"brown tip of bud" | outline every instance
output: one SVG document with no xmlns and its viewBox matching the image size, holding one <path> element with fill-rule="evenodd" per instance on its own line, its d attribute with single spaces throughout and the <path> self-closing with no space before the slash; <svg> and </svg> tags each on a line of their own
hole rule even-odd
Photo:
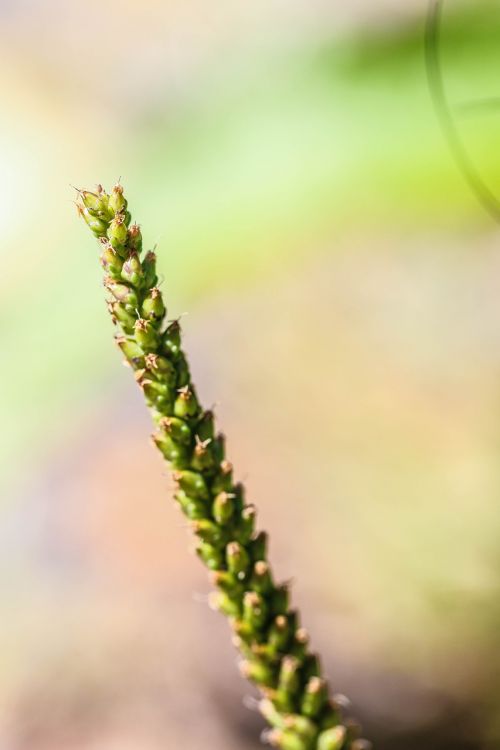
<svg viewBox="0 0 500 750">
<path fill-rule="evenodd" d="M 275 624 L 278 629 L 282 630 L 286 628 L 287 624 L 287 618 L 283 615 L 278 615 L 275 619 Z"/>
<path fill-rule="evenodd" d="M 123 188 L 121 184 L 119 183 L 118 183 L 114 185 L 112 189 L 113 193 L 122 195 L 123 193 Z"/>
<path fill-rule="evenodd" d="M 240 546 L 238 542 L 234 541 L 227 544 L 227 553 L 231 555 L 235 555 L 239 554 L 240 550 Z"/>
<path fill-rule="evenodd" d="M 309 635 L 306 629 L 304 628 L 299 628 L 296 632 L 295 637 L 297 641 L 301 644 L 306 645 L 309 641 Z"/>
<path fill-rule="evenodd" d="M 129 227 L 129 234 L 131 237 L 135 237 L 139 235 L 140 233 L 140 227 L 136 222 Z"/>
<path fill-rule="evenodd" d="M 144 319 L 140 318 L 136 320 L 134 325 L 135 329 L 142 331 L 146 331 L 148 327 L 148 321 Z"/>
<path fill-rule="evenodd" d="M 158 287 L 154 287 L 150 290 L 150 294 L 152 299 L 156 299 L 161 296 L 161 293 Z"/>
<path fill-rule="evenodd" d="M 175 482 L 180 482 L 180 481 L 182 477 L 182 472 L 178 471 L 174 471 L 172 476 Z"/>
<path fill-rule="evenodd" d="M 307 685 L 307 692 L 315 694 L 321 692 L 322 688 L 323 690 L 326 684 L 324 679 L 316 676 L 312 676 Z"/>
<path fill-rule="evenodd" d="M 269 564 L 265 561 L 257 561 L 255 564 L 254 569 L 255 573 L 259 576 L 263 576 L 267 574 L 269 571 Z"/>
<path fill-rule="evenodd" d="M 156 259 L 156 253 L 153 251 L 151 250 L 146 253 L 145 258 L 148 262 L 154 262 Z"/>
<path fill-rule="evenodd" d="M 256 509 L 254 505 L 246 505 L 242 512 L 242 515 L 245 520 L 249 520 L 251 518 L 256 515 Z"/>
<path fill-rule="evenodd" d="M 240 661 L 238 665 L 239 670 L 241 674 L 244 678 L 248 678 L 250 674 L 251 670 L 250 663 L 247 661 Z"/>
<path fill-rule="evenodd" d="M 161 428 L 167 432 L 170 432 L 171 430 L 172 425 L 172 421 L 171 417 L 165 417 L 165 416 L 160 419 L 158 423 Z"/>
<path fill-rule="evenodd" d="M 294 671 L 298 668 L 299 664 L 298 660 L 295 656 L 291 655 L 285 655 L 282 661 L 282 666 L 285 670 Z"/>
<path fill-rule="evenodd" d="M 148 353 L 145 357 L 145 363 L 148 369 L 156 369 L 157 367 L 158 359 L 158 355 L 153 353 Z"/>
<path fill-rule="evenodd" d="M 252 607 L 256 607 L 260 605 L 260 597 L 256 592 L 250 591 L 244 594 L 244 603 L 248 606 Z"/>
<path fill-rule="evenodd" d="M 221 462 L 220 466 L 221 472 L 226 475 L 230 474 L 233 469 L 231 462 L 225 459 Z"/>
</svg>

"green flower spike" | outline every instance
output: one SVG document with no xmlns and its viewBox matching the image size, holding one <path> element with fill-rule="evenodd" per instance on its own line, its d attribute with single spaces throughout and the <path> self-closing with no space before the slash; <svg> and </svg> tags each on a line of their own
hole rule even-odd
<svg viewBox="0 0 500 750">
<path fill-rule="evenodd" d="M 229 618 L 235 645 L 240 649 L 243 659 L 239 664 L 242 674 L 257 685 L 263 694 L 258 710 L 272 727 L 266 734 L 267 742 L 282 750 L 370 750 L 370 742 L 358 738 L 357 725 L 343 718 L 340 706 L 329 697 L 327 683 L 322 677 L 318 656 L 310 651 L 308 633 L 300 626 L 297 612 L 290 608 L 288 585 L 275 583 L 267 557 L 267 534 L 255 530 L 255 507 L 245 502 L 243 487 L 234 481 L 232 464 L 226 459 L 224 437 L 216 432 L 213 413 L 201 409 L 181 342 L 181 329 L 178 319 L 164 326 L 166 309 L 158 283 L 155 252 L 149 250 L 142 259 L 142 234 L 138 224 L 132 224 L 122 186 L 117 184 L 109 196 L 100 185 L 95 192 L 79 190 L 78 212 L 99 241 L 109 313 L 119 332 L 115 340 L 143 392 L 155 426 L 152 441 L 173 468 L 177 489 L 175 498 L 197 539 L 196 554 L 211 571 L 211 580 L 216 589 L 210 597 L 210 605 Z"/>
</svg>

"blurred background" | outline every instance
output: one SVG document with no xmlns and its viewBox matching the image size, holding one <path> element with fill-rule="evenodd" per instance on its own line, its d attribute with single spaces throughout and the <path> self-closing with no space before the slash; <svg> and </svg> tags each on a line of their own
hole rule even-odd
<svg viewBox="0 0 500 750">
<path fill-rule="evenodd" d="M 272 538 L 271 557 L 279 576 L 294 579 L 294 595 L 335 690 L 346 694 L 379 750 L 472 750 L 500 748 L 500 550 L 500 240 L 498 228 L 470 192 L 454 163 L 433 109 L 425 73 L 423 33 L 426 9 L 424 0 L 288 0 L 86 0 L 0 0 L 0 220 L 1 444 L 0 515 L 0 750 L 249 750 L 258 749 L 262 722 L 242 704 L 250 690 L 239 677 L 226 623 L 206 607 L 207 575 L 188 549 L 185 525 L 172 504 L 169 476 L 147 439 L 151 428 L 140 395 L 112 343 L 96 247 L 74 209 L 71 185 L 111 187 L 120 176 L 149 247 L 157 243 L 170 317 L 181 315 L 195 380 L 205 405 L 215 403 L 230 455 Z M 483 180 L 500 195 L 500 107 L 466 104 L 500 97 L 500 2 L 446 2 L 441 55 L 446 85 L 459 133 Z"/>
</svg>

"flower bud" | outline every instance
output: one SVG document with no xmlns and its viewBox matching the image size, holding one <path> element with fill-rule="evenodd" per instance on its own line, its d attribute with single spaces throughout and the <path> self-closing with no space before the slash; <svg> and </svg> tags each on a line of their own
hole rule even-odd
<svg viewBox="0 0 500 750">
<path fill-rule="evenodd" d="M 86 223 L 96 237 L 101 237 L 106 236 L 108 227 L 107 223 L 100 218 L 93 216 L 88 209 L 78 204 L 77 203 L 77 208 L 79 213 L 84 219 Z"/>
<path fill-rule="evenodd" d="M 116 214 L 123 211 L 127 209 L 127 201 L 123 195 L 123 188 L 120 184 L 116 184 L 113 188 L 111 193 L 109 197 L 108 204 L 110 210 Z"/>
<path fill-rule="evenodd" d="M 313 719 L 318 716 L 327 701 L 327 690 L 326 683 L 321 677 L 312 677 L 307 683 L 304 693 L 301 706 L 301 713 Z"/>
<path fill-rule="evenodd" d="M 291 694 L 297 693 L 300 687 L 300 661 L 293 656 L 287 655 L 282 659 L 279 677 L 279 689 Z"/>
<path fill-rule="evenodd" d="M 176 320 L 171 323 L 167 328 L 164 333 L 162 342 L 166 352 L 175 359 L 177 358 L 180 352 L 181 342 L 181 335 L 179 322 Z"/>
<path fill-rule="evenodd" d="M 232 473 L 233 475 L 233 469 L 232 465 L 229 461 L 223 460 L 220 465 L 218 473 L 212 483 L 212 491 L 216 494 L 222 491 L 231 491 L 233 484 Z"/>
<path fill-rule="evenodd" d="M 182 511 L 187 518 L 193 521 L 207 518 L 208 511 L 206 502 L 197 498 L 189 497 L 184 491 L 180 490 L 176 493 L 175 498 L 180 506 Z"/>
<path fill-rule="evenodd" d="M 263 560 L 267 559 L 267 548 L 268 536 L 266 532 L 260 531 L 250 543 L 249 548 L 249 552 L 253 561 Z M 253 518 L 255 518 L 255 510 L 253 506 L 248 507 L 253 510 Z M 244 511 L 247 511 L 246 507 Z"/>
<path fill-rule="evenodd" d="M 174 479 L 187 494 L 193 497 L 198 497 L 205 500 L 209 500 L 209 492 L 204 479 L 200 474 L 192 471 L 185 470 L 174 474 Z"/>
<path fill-rule="evenodd" d="M 168 435 L 162 432 L 153 434 L 152 439 L 167 461 L 171 462 L 176 468 L 181 468 L 187 465 L 188 461 L 187 451 L 185 447 L 177 443 Z"/>
<path fill-rule="evenodd" d="M 340 750 L 343 748 L 346 737 L 346 730 L 344 726 L 339 725 L 329 729 L 321 733 L 318 738 L 317 745 L 318 750 Z"/>
<path fill-rule="evenodd" d="M 209 595 L 209 603 L 212 609 L 215 609 L 219 611 L 227 617 L 236 618 L 239 616 L 241 609 L 239 602 L 231 597 L 226 592 L 219 591 L 213 592 Z"/>
<path fill-rule="evenodd" d="M 226 559 L 228 568 L 239 580 L 243 580 L 248 570 L 250 561 L 246 550 L 237 542 L 230 542 L 226 548 Z"/>
<path fill-rule="evenodd" d="M 127 241 L 127 246 L 132 250 L 140 254 L 142 250 L 142 234 L 140 228 L 138 224 L 135 223 L 130 226 L 128 230 Z"/>
<path fill-rule="evenodd" d="M 105 285 L 108 290 L 116 300 L 122 303 L 127 311 L 133 313 L 137 309 L 138 301 L 135 291 L 128 286 L 127 285 L 115 282 L 109 279 L 105 279 Z"/>
<path fill-rule="evenodd" d="M 145 363 L 144 360 L 144 356 L 142 350 L 135 340 L 122 337 L 117 337 L 116 342 L 127 360 L 132 364 L 134 368 L 143 367 Z"/>
<path fill-rule="evenodd" d="M 184 445 L 189 445 L 192 439 L 190 430 L 187 424 L 181 419 L 174 417 L 164 417 L 160 420 L 159 425 L 163 431 L 169 435 L 175 441 L 183 444 Z"/>
<path fill-rule="evenodd" d="M 311 750 L 311 741 L 301 736 L 292 730 L 286 729 L 285 730 L 275 729 L 269 733 L 269 741 L 271 745 L 282 750 Z"/>
<path fill-rule="evenodd" d="M 181 388 L 190 383 L 190 372 L 188 363 L 186 358 L 181 350 L 176 358 L 177 380 L 177 387 Z"/>
<path fill-rule="evenodd" d="M 127 282 L 136 287 L 141 285 L 143 277 L 142 265 L 136 252 L 132 252 L 128 256 L 124 262 L 123 262 L 121 274 L 122 279 Z"/>
<path fill-rule="evenodd" d="M 160 292 L 157 287 L 153 287 L 146 295 L 143 301 L 141 310 L 144 317 L 153 321 L 161 321 L 167 312 Z"/>
<path fill-rule="evenodd" d="M 148 321 L 142 318 L 136 319 L 134 330 L 135 339 L 139 345 L 144 351 L 153 350 L 157 348 L 159 341 L 158 333 L 150 321 Z"/>
<path fill-rule="evenodd" d="M 271 700 L 264 698 L 259 703 L 259 710 L 261 714 L 267 722 L 269 724 L 273 727 L 283 729 L 285 728 L 285 716 L 280 712 L 276 708 Z"/>
<path fill-rule="evenodd" d="M 117 280 L 121 278 L 121 273 L 123 262 L 121 258 L 111 246 L 108 243 L 104 248 L 100 257 L 101 267 L 110 275 L 113 280 Z"/>
<path fill-rule="evenodd" d="M 254 532 L 256 515 L 256 510 L 254 505 L 248 505 L 243 508 L 241 512 L 241 518 L 237 528 L 237 537 L 240 542 L 245 545 L 250 544 L 253 559 L 254 553 L 253 546 L 256 540 L 250 543 L 251 538 Z M 234 492 L 238 495 L 242 488 L 240 484 L 239 484 L 234 487 Z"/>
<path fill-rule="evenodd" d="M 200 407 L 192 385 L 187 385 L 180 389 L 179 390 L 178 395 L 174 403 L 174 415 L 180 418 L 185 418 L 195 416 L 198 412 Z"/>
<path fill-rule="evenodd" d="M 114 248 L 122 251 L 127 239 L 127 229 L 123 215 L 117 213 L 107 228 L 107 236 L 111 244 Z"/>
<path fill-rule="evenodd" d="M 211 570 L 218 570 L 224 565 L 224 556 L 221 550 L 210 544 L 201 541 L 196 548 L 196 553 L 203 563 Z"/>
<path fill-rule="evenodd" d="M 245 678 L 254 682 L 259 685 L 270 686 L 273 684 L 274 678 L 274 674 L 272 669 L 269 665 L 262 661 L 256 659 L 254 660 L 245 660 L 240 663 L 240 671 Z"/>
<path fill-rule="evenodd" d="M 174 388 L 176 384 L 176 370 L 172 363 L 164 357 L 155 353 L 148 353 L 145 357 L 145 366 L 156 378 L 162 381 L 171 388 Z"/>
<path fill-rule="evenodd" d="M 287 729 L 295 732 L 310 743 L 311 743 L 315 740 L 318 733 L 318 729 L 315 723 L 308 718 L 297 714 L 290 714 L 285 717 L 285 725 Z"/>
<path fill-rule="evenodd" d="M 251 626 L 255 629 L 259 629 L 263 628 L 267 620 L 267 608 L 264 600 L 256 591 L 249 591 L 244 594 L 243 601 L 243 619 L 250 623 Z"/>
<path fill-rule="evenodd" d="M 285 583 L 275 588 L 272 594 L 272 603 L 273 613 L 276 615 L 283 614 L 287 614 L 289 606 L 289 601 L 290 597 L 288 584 Z"/>
<path fill-rule="evenodd" d="M 250 584 L 252 589 L 260 594 L 267 595 L 272 590 L 273 586 L 269 563 L 266 561 L 262 560 L 256 562 L 254 565 Z"/>
<path fill-rule="evenodd" d="M 283 615 L 278 615 L 273 621 L 269 630 L 268 637 L 268 643 L 278 652 L 283 652 L 286 648 L 291 636 L 291 629 L 287 617 Z"/>
<path fill-rule="evenodd" d="M 134 328 L 136 320 L 135 316 L 129 312 L 127 310 L 123 304 L 115 301 L 110 304 L 110 311 L 114 317 L 119 323 L 125 333 L 131 336 L 134 332 Z"/>
<path fill-rule="evenodd" d="M 192 531 L 203 541 L 215 545 L 219 545 L 224 540 L 225 532 L 214 522 L 208 519 L 203 519 L 192 522 Z"/>
<path fill-rule="evenodd" d="M 150 288 L 156 285 L 158 281 L 158 278 L 156 272 L 156 254 L 152 251 L 148 251 L 142 263 L 144 279 L 144 288 Z"/>
<path fill-rule="evenodd" d="M 223 491 L 216 496 L 213 505 L 213 515 L 216 521 L 220 525 L 224 525 L 228 524 L 233 516 L 235 508 L 234 507 L 234 495 Z"/>
</svg>

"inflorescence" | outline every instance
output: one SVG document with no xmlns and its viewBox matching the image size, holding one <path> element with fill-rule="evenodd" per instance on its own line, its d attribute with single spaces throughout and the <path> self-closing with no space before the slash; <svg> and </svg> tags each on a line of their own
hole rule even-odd
<svg viewBox="0 0 500 750">
<path fill-rule="evenodd" d="M 137 223 L 132 224 L 122 186 L 118 183 L 108 195 L 99 184 L 95 193 L 79 189 L 78 211 L 99 241 L 110 315 L 119 332 L 115 340 L 143 392 L 155 426 L 152 440 L 172 467 L 177 488 L 175 498 L 197 538 L 197 554 L 210 571 L 211 581 L 217 589 L 210 596 L 210 604 L 228 617 L 233 633 L 233 639 L 242 656 L 241 673 L 259 687 L 262 697 L 257 706 L 271 727 L 263 736 L 272 746 L 286 750 L 368 750 L 372 745 L 360 737 L 358 723 L 344 718 L 342 696 L 330 696 L 327 683 L 322 674 L 318 656 L 310 650 L 308 632 L 300 625 L 298 612 L 290 606 L 288 584 L 275 583 L 267 557 L 267 533 L 255 529 L 256 507 L 245 502 L 244 487 L 233 479 L 233 467 L 225 456 L 225 439 L 215 428 L 213 413 L 200 405 L 181 343 L 181 330 L 178 320 L 166 323 L 166 309 L 158 283 L 155 252 L 149 251 L 142 256 L 142 233 Z"/>
</svg>

